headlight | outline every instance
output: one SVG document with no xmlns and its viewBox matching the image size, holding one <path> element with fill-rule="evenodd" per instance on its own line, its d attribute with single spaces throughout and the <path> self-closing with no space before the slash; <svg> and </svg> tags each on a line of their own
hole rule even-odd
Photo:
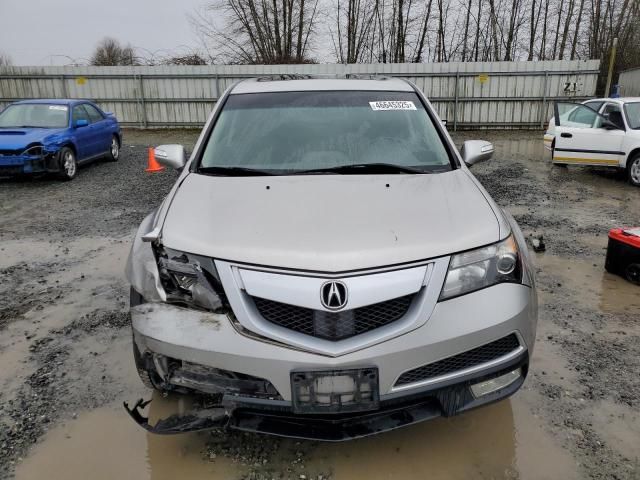
<svg viewBox="0 0 640 480">
<path fill-rule="evenodd" d="M 182 252 L 154 245 L 154 250 L 161 284 L 166 294 L 166 302 L 192 308 L 207 310 L 217 313 L 223 313 L 227 311 L 227 301 L 214 264 L 212 259 Z"/>
<path fill-rule="evenodd" d="M 495 284 L 507 282 L 516 283 L 522 283 L 524 268 L 521 254 L 513 235 L 502 241 L 492 245 L 454 255 L 451 258 L 447 275 L 439 300 L 444 300 L 472 292 Z"/>
<path fill-rule="evenodd" d="M 39 156 L 43 154 L 43 146 L 40 144 L 36 144 L 30 146 L 23 151 L 22 154 L 23 155 L 35 156 Z"/>
</svg>

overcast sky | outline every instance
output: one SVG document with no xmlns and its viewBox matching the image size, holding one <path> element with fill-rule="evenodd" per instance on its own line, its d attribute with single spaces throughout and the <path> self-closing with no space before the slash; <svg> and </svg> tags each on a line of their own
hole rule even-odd
<svg viewBox="0 0 640 480">
<path fill-rule="evenodd" d="M 206 2 L 205 0 L 0 0 L 0 51 L 10 56 L 15 65 L 64 65 L 72 62 L 67 56 L 86 64 L 96 43 L 105 36 L 111 36 L 125 43 L 130 43 L 135 47 L 152 51 L 175 50 L 180 46 L 195 47 L 198 42 L 189 25 L 187 14 Z"/>
</svg>

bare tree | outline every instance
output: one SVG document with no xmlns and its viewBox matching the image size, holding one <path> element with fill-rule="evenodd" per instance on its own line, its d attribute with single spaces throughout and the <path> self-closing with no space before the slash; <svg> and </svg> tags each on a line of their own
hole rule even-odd
<svg viewBox="0 0 640 480">
<path fill-rule="evenodd" d="M 366 61 L 367 58 L 372 58 L 373 40 L 375 32 L 376 10 L 377 2 L 370 0 L 347 0 L 346 7 L 340 0 L 336 1 L 336 32 L 331 31 L 334 50 L 337 61 L 341 63 L 354 63 Z"/>
<path fill-rule="evenodd" d="M 216 50 L 220 59 L 234 63 L 254 64 L 303 63 L 312 61 L 309 56 L 309 50 L 316 31 L 315 27 L 318 17 L 319 0 L 214 0 L 205 7 L 191 16 L 191 23 L 207 48 Z"/>
<path fill-rule="evenodd" d="M 130 45 L 123 45 L 116 39 L 110 37 L 106 37 L 98 43 L 90 60 L 90 64 L 96 66 L 109 66 L 132 65 L 136 65 L 140 63 L 134 53 L 134 48 Z"/>
<path fill-rule="evenodd" d="M 311 46 L 322 42 L 319 26 L 321 18 L 336 61 L 346 63 L 370 62 L 479 61 L 570 59 L 601 59 L 604 72 L 613 40 L 617 36 L 622 44 L 630 48 L 620 48 L 616 62 L 617 69 L 640 65 L 640 49 L 630 47 L 638 44 L 640 33 L 640 0 L 330 0 L 321 16 L 318 0 L 210 0 L 209 16 L 201 14 L 194 22 L 205 41 L 207 62 L 223 60 L 244 63 L 283 63 L 308 61 Z"/>
<path fill-rule="evenodd" d="M 198 53 L 190 53 L 182 55 L 174 55 L 164 58 L 160 63 L 167 65 L 207 65 L 206 59 Z"/>
</svg>

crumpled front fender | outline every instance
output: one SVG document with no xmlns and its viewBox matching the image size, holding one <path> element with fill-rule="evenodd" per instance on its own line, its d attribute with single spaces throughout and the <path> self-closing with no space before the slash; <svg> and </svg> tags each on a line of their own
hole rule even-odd
<svg viewBox="0 0 640 480">
<path fill-rule="evenodd" d="M 146 302 L 162 302 L 166 301 L 166 295 L 160 281 L 156 260 L 153 252 L 151 243 L 143 241 L 142 236 L 151 230 L 154 222 L 156 210 L 147 216 L 142 222 L 136 233 L 132 247 L 128 257 L 125 272 L 127 278 L 133 289 L 143 296 Z"/>
</svg>

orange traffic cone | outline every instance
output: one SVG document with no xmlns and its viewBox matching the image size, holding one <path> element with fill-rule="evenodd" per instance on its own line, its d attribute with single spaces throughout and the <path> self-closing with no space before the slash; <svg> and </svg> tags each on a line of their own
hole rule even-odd
<svg viewBox="0 0 640 480">
<path fill-rule="evenodd" d="M 144 170 L 147 172 L 152 172 L 150 173 L 156 172 L 163 171 L 165 167 L 164 167 L 157 162 L 154 155 L 154 148 L 150 147 L 148 149 L 148 165 L 146 169 Z"/>
</svg>

